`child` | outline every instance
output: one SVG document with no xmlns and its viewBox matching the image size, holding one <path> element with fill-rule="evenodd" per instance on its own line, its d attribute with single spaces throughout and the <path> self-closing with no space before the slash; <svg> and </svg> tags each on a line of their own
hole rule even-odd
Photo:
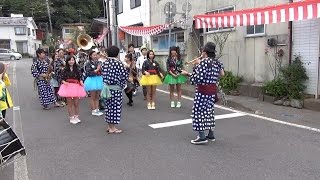
<svg viewBox="0 0 320 180">
<path fill-rule="evenodd" d="M 2 115 L 3 118 L 7 117 L 6 116 L 6 109 L 13 107 L 13 105 L 11 97 L 7 88 L 7 87 L 11 85 L 10 80 L 7 74 L 6 73 L 6 65 L 4 65 L 1 61 L 0 63 L 0 99 L 0 108 Z"/>
<path fill-rule="evenodd" d="M 66 97 L 67 101 L 67 107 L 70 119 L 70 123 L 72 124 L 76 124 L 82 121 L 79 118 L 79 98 L 81 97 L 85 97 L 86 95 L 81 78 L 81 72 L 77 64 L 76 65 L 75 57 L 73 56 L 68 56 L 66 60 L 66 66 L 62 72 L 61 74 L 62 84 L 59 90 L 58 94 L 62 97 Z"/>
<path fill-rule="evenodd" d="M 147 87 L 147 99 L 148 103 L 147 104 L 147 108 L 150 110 L 154 110 L 155 108 L 155 100 L 156 90 L 156 86 L 162 84 L 162 82 L 161 80 L 163 77 L 162 73 L 160 72 L 160 68 L 159 64 L 155 61 L 155 56 L 154 51 L 150 50 L 149 50 L 147 54 L 147 60 L 143 63 L 142 72 L 143 75 L 140 81 L 140 84 Z"/>
</svg>

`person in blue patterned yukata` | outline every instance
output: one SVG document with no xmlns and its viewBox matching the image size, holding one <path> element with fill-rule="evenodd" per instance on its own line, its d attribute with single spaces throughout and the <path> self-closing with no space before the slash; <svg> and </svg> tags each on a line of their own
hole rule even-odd
<svg viewBox="0 0 320 180">
<path fill-rule="evenodd" d="M 198 132 L 199 134 L 196 139 L 190 141 L 193 144 L 204 144 L 208 142 L 208 140 L 215 141 L 215 139 L 213 131 L 215 127 L 214 111 L 214 107 L 217 91 L 217 84 L 219 77 L 224 75 L 223 64 L 216 59 L 215 48 L 215 44 L 209 41 L 204 47 L 202 51 L 202 59 L 198 59 L 193 63 L 197 65 L 193 68 L 193 73 L 188 73 L 184 70 L 183 73 L 189 75 L 191 83 L 196 86 L 196 89 L 194 99 L 194 104 L 192 110 L 192 122 L 193 130 Z M 205 130 L 209 130 L 207 136 L 205 134 Z"/>
<path fill-rule="evenodd" d="M 46 60 L 46 55 L 44 50 L 39 48 L 36 52 L 37 56 L 37 60 L 32 64 L 31 69 L 31 73 L 34 78 L 36 78 L 35 81 L 38 88 L 38 92 L 41 105 L 42 105 L 44 110 L 48 110 L 50 109 L 49 105 L 54 104 L 56 108 L 57 107 L 61 107 L 61 105 L 57 103 L 56 98 L 54 94 L 53 89 L 51 86 L 49 81 L 47 80 L 48 74 L 49 63 Z"/>
<path fill-rule="evenodd" d="M 104 85 L 108 87 L 111 97 L 105 100 L 105 119 L 108 124 L 107 133 L 112 134 L 117 134 L 122 132 L 123 130 L 117 129 L 115 125 L 120 123 L 122 108 L 123 95 L 122 94 L 127 82 L 128 78 L 129 78 L 129 74 L 124 65 L 121 61 L 117 58 L 119 54 L 119 48 L 115 46 L 110 46 L 107 50 L 108 57 L 106 61 L 102 64 L 102 74 Z"/>
</svg>

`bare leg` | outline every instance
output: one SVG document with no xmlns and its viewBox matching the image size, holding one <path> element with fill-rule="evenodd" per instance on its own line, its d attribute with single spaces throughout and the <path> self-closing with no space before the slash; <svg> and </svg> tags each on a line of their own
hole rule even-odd
<svg viewBox="0 0 320 180">
<path fill-rule="evenodd" d="M 95 100 L 94 102 L 95 98 L 95 94 L 94 91 L 90 91 L 90 106 L 92 110 L 95 110 Z"/>
<path fill-rule="evenodd" d="M 100 91 L 95 91 L 95 109 L 99 109 L 99 103 L 100 95 Z"/>
<path fill-rule="evenodd" d="M 152 96 L 151 101 L 154 102 L 155 102 L 156 88 L 158 86 L 151 86 L 152 92 L 151 91 Z"/>
<path fill-rule="evenodd" d="M 74 114 L 77 116 L 79 116 L 79 98 L 75 98 L 73 99 L 74 105 Z"/>
<path fill-rule="evenodd" d="M 72 98 L 66 98 L 67 100 L 67 108 L 69 116 L 69 117 L 73 117 L 74 116 L 73 107 Z"/>
<path fill-rule="evenodd" d="M 182 101 L 181 100 L 182 93 L 181 84 L 177 84 L 176 86 L 178 98 L 178 101 Z"/>
<path fill-rule="evenodd" d="M 147 102 L 150 103 L 151 103 L 151 102 L 152 98 L 151 100 L 152 96 L 151 86 L 146 86 L 147 92 Z"/>
<path fill-rule="evenodd" d="M 170 89 L 170 101 L 174 101 L 174 86 L 176 85 L 169 85 Z"/>
</svg>

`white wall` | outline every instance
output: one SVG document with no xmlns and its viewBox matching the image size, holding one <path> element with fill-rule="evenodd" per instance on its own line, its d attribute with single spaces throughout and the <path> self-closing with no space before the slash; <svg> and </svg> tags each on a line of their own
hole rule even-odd
<svg viewBox="0 0 320 180">
<path fill-rule="evenodd" d="M 130 6 L 130 0 L 123 0 L 123 11 L 122 13 L 117 15 L 118 22 L 118 26 L 129 26 L 141 23 L 144 25 L 142 26 L 150 26 L 150 12 L 150 2 L 154 3 L 155 0 L 141 0 L 141 6 L 131 9 Z M 150 37 L 143 37 L 143 44 L 145 42 L 149 44 L 150 44 Z M 112 17 L 111 19 L 111 25 L 112 23 Z"/>
<path fill-rule="evenodd" d="M 40 43 L 41 45 L 42 43 L 43 42 L 36 40 L 36 33 L 35 28 L 31 21 L 27 21 L 27 25 L 13 26 L 0 26 L 0 39 L 9 39 L 10 41 L 10 46 L 13 50 L 17 51 L 17 46 L 16 41 L 27 41 L 28 51 L 29 54 L 31 55 L 35 55 L 35 46 L 34 44 L 36 43 L 38 49 Z M 15 27 L 26 27 L 26 35 L 15 35 Z M 28 28 L 30 28 L 30 36 L 28 36 Z M 33 36 L 32 29 L 33 31 L 34 29 L 35 33 Z"/>
</svg>

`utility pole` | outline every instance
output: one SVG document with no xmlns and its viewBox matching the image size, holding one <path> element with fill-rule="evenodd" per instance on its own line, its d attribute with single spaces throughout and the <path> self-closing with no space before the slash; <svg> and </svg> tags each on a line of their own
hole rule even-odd
<svg viewBox="0 0 320 180">
<path fill-rule="evenodd" d="M 112 7 L 112 44 L 116 46 L 118 46 L 117 37 L 117 25 L 116 18 L 117 14 L 116 9 L 117 11 L 116 6 L 116 0 L 112 0 L 111 9 Z"/>
<path fill-rule="evenodd" d="M 50 27 L 50 29 L 51 35 L 53 32 L 52 23 L 51 19 L 50 10 L 49 4 L 49 0 L 46 0 L 46 3 L 48 15 Z"/>
<path fill-rule="evenodd" d="M 82 10 L 78 9 L 77 11 L 80 19 L 80 23 L 82 23 Z"/>
</svg>

